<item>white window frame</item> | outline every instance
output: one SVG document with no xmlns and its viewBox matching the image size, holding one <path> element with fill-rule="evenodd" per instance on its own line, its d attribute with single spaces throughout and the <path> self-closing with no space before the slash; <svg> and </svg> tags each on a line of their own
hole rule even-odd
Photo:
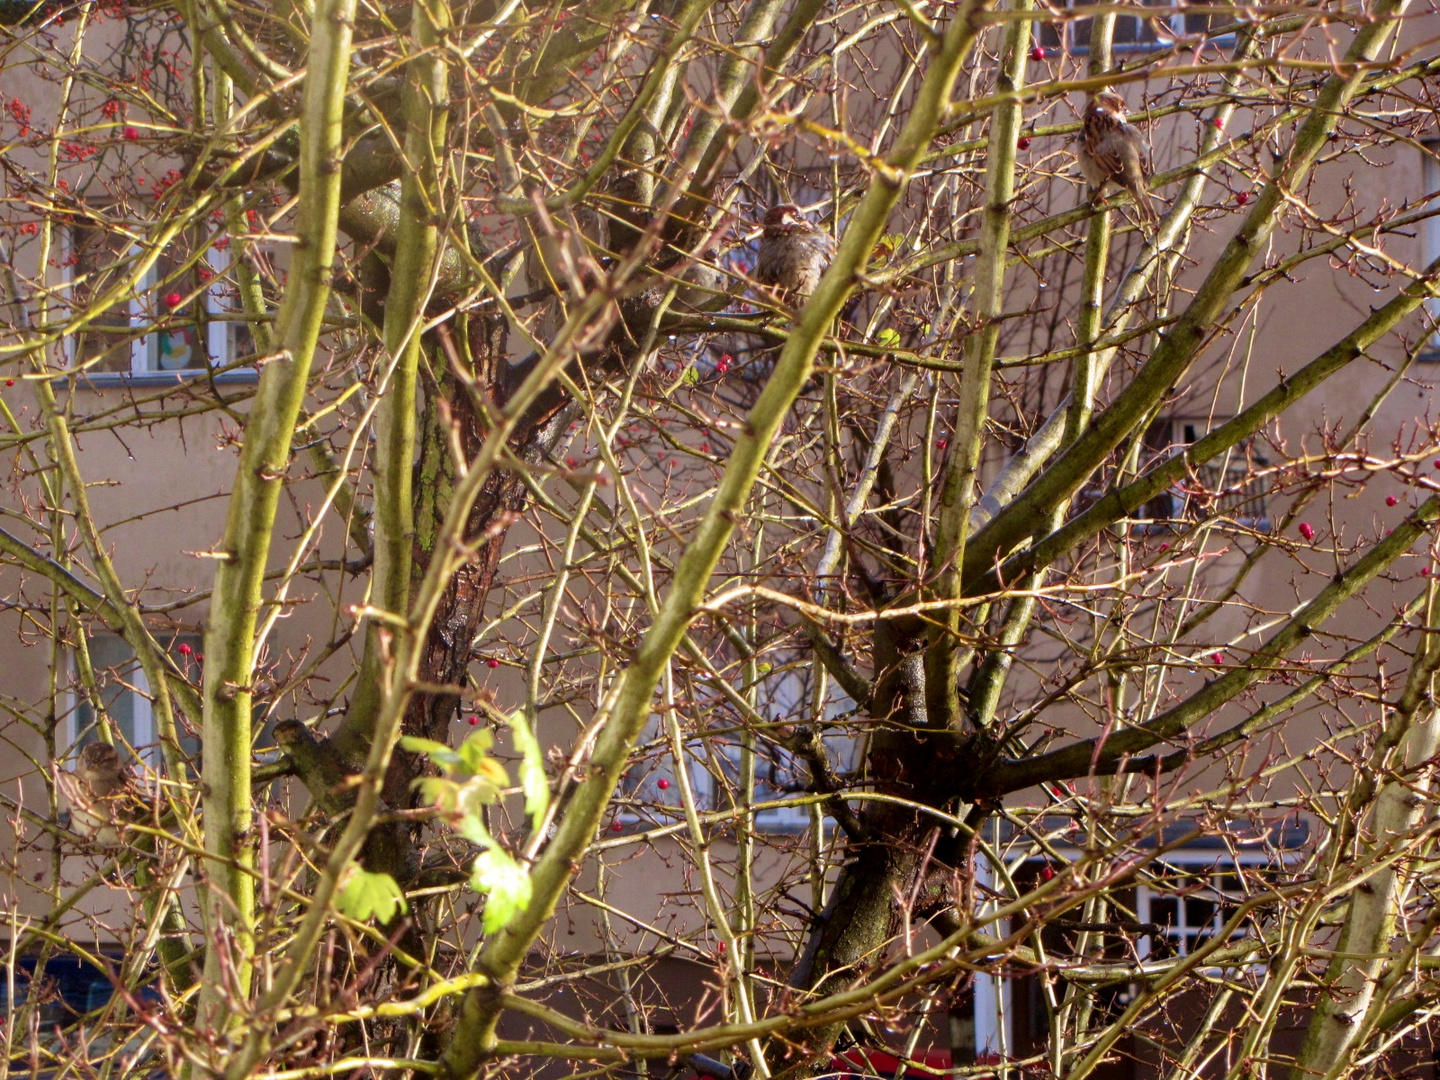
<svg viewBox="0 0 1440 1080">
<path fill-rule="evenodd" d="M 616 818 L 622 827 L 641 828 L 667 825 L 680 820 L 681 795 L 674 760 L 667 746 L 646 764 L 631 765 L 631 769 L 648 768 L 649 772 L 623 780 L 626 793 L 639 804 L 634 810 L 623 812 Z M 725 746 L 727 762 L 716 763 L 705 752 L 706 745 L 715 748 L 713 732 L 685 739 L 682 751 L 686 758 L 687 778 L 701 813 L 725 809 L 720 789 L 712 769 L 718 764 L 736 777 L 739 771 L 739 734 Z M 754 811 L 752 821 L 757 832 L 780 834 L 801 832 L 813 825 L 812 803 Z M 775 695 L 761 706 L 761 713 L 779 721 L 784 715 L 793 715 L 797 702 Z M 833 719 L 854 709 L 854 705 L 831 680 L 827 683 L 835 695 L 826 707 L 826 719 Z M 756 745 L 756 787 L 766 783 L 771 747 Z M 859 752 L 859 741 L 831 731 L 823 736 L 831 749 L 844 741 L 851 741 L 853 750 Z M 652 745 L 664 739 L 663 722 L 657 716 L 651 721 L 648 743 Z M 822 817 L 822 827 L 828 831 L 836 823 L 828 816 Z M 664 808 L 662 813 L 647 812 L 646 807 Z M 762 797 L 751 801 L 766 803 L 770 798 Z M 775 753 L 790 753 L 776 748 Z"/>
<path fill-rule="evenodd" d="M 973 980 L 974 1048 L 976 1055 L 997 1053 L 1002 1060 L 1009 1060 L 1014 1046 L 1012 993 L 1014 979 L 982 971 L 976 973 Z M 979 914 L 985 914 L 999 908 L 999 896 L 994 892 L 995 870 L 983 849 L 974 860 L 976 895 L 994 897 L 981 903 Z M 1009 920 L 998 920 L 987 930 L 991 937 L 1002 941 L 1008 938 L 1010 930 Z"/>
<path fill-rule="evenodd" d="M 1206 871 L 1209 886 L 1204 898 L 1216 904 L 1210 922 L 1204 926 L 1190 926 L 1185 923 L 1186 896 L 1175 897 L 1180 925 L 1175 932 L 1165 932 L 1164 941 L 1179 955 L 1189 955 L 1203 934 L 1212 938 L 1220 932 L 1230 917 L 1224 910 L 1225 900 L 1243 900 L 1224 892 L 1215 883 L 1220 875 L 1243 875 L 1245 869 L 1274 869 L 1284 864 L 1286 856 L 1269 851 L 1231 851 L 1223 849 L 1191 849 L 1181 848 L 1157 856 L 1153 861 L 1174 869 L 1189 872 Z M 1147 925 L 1156 922 L 1152 915 L 1157 891 L 1142 879 L 1136 882 L 1136 918 L 1139 923 Z M 1148 960 L 1156 951 L 1155 934 L 1141 934 L 1137 944 L 1140 961 Z"/>
<path fill-rule="evenodd" d="M 125 303 L 125 313 L 132 331 L 151 330 L 133 337 L 130 343 L 130 371 L 124 372 L 84 367 L 81 373 L 89 381 L 149 379 L 172 379 L 198 376 L 233 363 L 236 359 L 234 344 L 236 323 L 230 316 L 235 312 L 226 310 L 227 286 L 225 275 L 231 264 L 230 252 L 211 243 L 197 263 L 211 274 L 203 294 L 205 339 L 204 344 L 206 363 L 178 368 L 161 367 L 159 358 L 160 332 L 153 328 L 160 317 L 153 304 L 148 311 L 145 297 L 154 294 L 160 286 L 160 276 L 153 262 L 142 275 Z M 73 229 L 65 229 L 61 238 L 67 272 L 66 288 L 68 293 L 74 277 L 71 257 L 76 253 Z M 247 367 L 225 371 L 224 376 L 253 376 L 255 369 Z M 139 245 L 132 245 L 129 252 L 132 259 L 144 253 Z M 80 366 L 72 352 L 66 355 L 67 367 Z"/>
<path fill-rule="evenodd" d="M 628 795 L 639 803 L 635 809 L 621 814 L 618 819 L 624 826 L 641 828 L 668 825 L 681 820 L 681 792 L 673 757 L 667 748 L 657 754 L 645 775 L 625 782 Z M 727 808 L 712 768 L 715 764 L 703 750 L 705 740 L 694 738 L 686 740 L 682 751 L 685 755 L 688 780 L 701 814 Z M 754 811 L 752 817 L 753 828 L 758 832 L 776 834 L 803 832 L 813 824 L 811 802 L 800 805 L 772 807 Z M 767 784 L 768 748 L 756 746 L 756 787 Z M 739 776 L 739 747 L 737 743 L 721 767 Z M 759 791 L 752 801 L 758 803 L 773 801 L 768 794 Z M 827 815 L 822 818 L 822 826 L 827 830 L 834 826 L 834 820 Z M 773 799 L 780 799 L 791 793 L 779 793 Z M 657 731 L 652 743 L 660 736 Z"/>
<path fill-rule="evenodd" d="M 801 805 L 783 806 L 754 811 L 753 826 L 758 832 L 773 833 L 802 832 L 815 822 L 812 810 L 813 802 Z M 762 803 L 802 794 L 812 799 L 816 796 L 811 792 L 769 791 L 769 781 L 777 756 L 783 754 L 793 760 L 798 774 L 806 769 L 804 763 L 788 751 L 777 747 L 757 745 L 755 749 L 757 791 L 752 793 L 752 801 Z M 707 804 L 713 809 L 721 809 L 722 803 L 711 771 L 702 767 L 697 770 L 702 775 L 697 785 L 697 791 L 703 786 L 707 793 Z M 729 762 L 735 777 L 739 775 L 739 745 L 733 745 L 734 753 Z M 835 825 L 830 815 L 822 815 L 822 826 L 827 830 Z M 829 741 L 832 745 L 838 737 L 831 735 Z M 759 790 L 763 784 L 767 790 Z"/>
<path fill-rule="evenodd" d="M 1229 844 L 1179 847 L 1156 853 L 1134 879 L 1136 921 L 1140 924 L 1152 924 L 1154 892 L 1145 880 L 1155 863 L 1164 863 L 1174 868 L 1207 867 L 1212 877 L 1225 873 L 1241 873 L 1243 868 L 1282 870 L 1303 857 L 1308 835 L 1295 839 L 1271 834 L 1261 843 L 1239 850 Z M 1011 992 L 1016 976 L 1001 976 L 999 988 L 983 987 L 978 973 L 975 982 L 976 1008 L 976 1049 L 981 1052 L 982 1016 L 994 1016 L 993 1029 L 1003 1046 L 1013 1046 Z M 1020 854 L 1010 862 L 1008 868 L 1013 879 L 1026 864 L 1037 866 L 1050 865 L 1050 857 L 1034 849 Z M 1138 961 L 1142 964 L 1156 954 L 1155 934 L 1140 933 L 1135 940 Z M 1053 853 L 1063 860 L 1072 861 L 1083 857 L 1084 852 L 1067 844 L 1057 846 Z M 988 884 L 993 878 L 984 858 L 976 857 L 977 880 Z M 1250 964 L 1235 964 L 1227 967 L 1207 966 L 1202 971 L 1213 975 L 1248 968 Z M 1216 919 L 1213 928 L 1218 934 L 1228 917 Z M 1001 937 L 1008 932 L 1008 924 L 993 929 Z M 981 992 L 987 994 L 985 1014 L 981 1012 Z M 1196 934 L 1184 942 L 1186 956 Z M 1174 947 L 1175 939 L 1166 933 L 1166 941 Z M 1121 995 L 1120 1001 L 1130 1001 L 1130 993 Z"/>
<path fill-rule="evenodd" d="M 1162 22 L 1176 35 L 1175 39 L 1168 41 L 1160 39 L 1114 43 L 1113 50 L 1118 53 L 1155 51 L 1171 47 L 1190 33 L 1185 28 L 1185 20 L 1188 14 L 1198 14 L 1184 10 L 1178 5 L 1155 4 L 1156 15 L 1120 15 L 1121 19 L 1131 19 L 1138 23 Z M 1059 23 L 1060 48 L 1066 53 L 1073 56 L 1084 56 L 1089 54 L 1089 44 L 1074 44 L 1070 39 L 1070 33 L 1077 20 L 1064 20 Z M 1207 39 L 1206 45 L 1222 48 L 1233 46 L 1236 37 L 1232 32 Z M 1160 14 L 1168 6 L 1173 7 L 1167 19 Z M 1071 0 L 1064 0 L 1063 6 L 1071 7 Z"/>
<path fill-rule="evenodd" d="M 1168 458 L 1183 452 L 1187 447 L 1205 436 L 1214 425 L 1214 421 L 1196 417 L 1172 416 L 1165 420 L 1170 429 L 1167 446 L 1154 448 Z M 1224 468 L 1220 490 L 1227 490 L 1231 475 L 1242 476 L 1246 470 L 1235 465 L 1251 462 L 1263 469 L 1269 465 L 1268 459 L 1258 455 L 1247 455 L 1245 444 L 1233 446 L 1208 462 L 1192 463 L 1197 472 L 1208 468 Z M 1218 516 L 1229 517 L 1238 525 L 1266 533 L 1272 528 L 1272 521 L 1264 504 L 1271 493 L 1268 489 L 1248 496 L 1252 499 L 1261 499 L 1260 515 L 1227 514 L 1223 508 L 1217 511 Z M 1185 507 L 1190 496 L 1178 486 L 1172 487 L 1165 497 L 1170 503 L 1169 519 L 1178 525 L 1186 521 Z M 1140 522 L 1143 531 L 1165 530 L 1170 527 L 1168 522 L 1151 519 Z"/>
<path fill-rule="evenodd" d="M 162 762 L 150 685 L 143 668 L 128 645 L 129 659 L 120 663 L 134 666 L 123 675 L 124 687 L 119 690 L 130 702 L 131 731 L 119 733 L 130 745 L 141 761 L 154 768 Z M 66 746 L 73 751 L 86 732 L 80 725 L 80 712 L 82 705 L 94 710 L 94 703 L 83 700 L 78 688 L 78 677 L 75 666 L 75 656 L 72 650 L 68 656 L 71 676 L 65 737 Z M 194 631 L 181 631 L 174 634 L 174 644 L 186 643 L 191 645 L 190 662 L 195 662 L 203 635 Z M 124 642 L 123 638 L 114 634 L 98 634 L 90 636 L 89 641 Z"/>
<path fill-rule="evenodd" d="M 757 831 L 769 833 L 802 832 L 813 824 L 812 804 L 779 807 L 755 812 L 752 823 Z M 777 722 L 788 716 L 794 716 L 809 708 L 809 702 L 801 699 L 809 692 L 800 680 L 786 678 L 760 706 L 760 713 Z M 804 764 L 788 751 L 776 747 L 756 745 L 756 785 L 768 784 L 772 755 L 785 754 L 794 761 L 798 772 L 805 769 Z M 825 720 L 833 720 L 854 710 L 854 704 L 832 680 L 826 681 L 831 696 L 825 707 Z M 713 774 L 703 767 L 698 769 L 697 796 L 703 784 L 709 806 L 718 810 L 720 801 Z M 822 730 L 822 739 L 828 749 L 846 749 L 841 743 L 849 743 L 848 750 L 859 750 L 854 737 Z M 736 777 L 739 772 L 739 747 L 737 739 L 731 761 Z M 822 827 L 828 831 L 835 823 L 827 814 L 822 819 Z M 776 797 L 783 798 L 789 792 L 779 792 Z M 759 802 L 772 801 L 762 797 Z"/>
</svg>

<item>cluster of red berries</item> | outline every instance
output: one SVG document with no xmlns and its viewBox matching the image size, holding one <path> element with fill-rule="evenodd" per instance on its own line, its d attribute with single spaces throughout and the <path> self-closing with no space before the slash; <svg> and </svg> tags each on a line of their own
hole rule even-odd
<svg viewBox="0 0 1440 1080">
<path fill-rule="evenodd" d="M 18 98 L 13 98 L 7 103 L 6 110 L 19 128 L 19 137 L 24 138 L 30 133 L 31 129 L 30 123 L 32 114 L 32 108 Z"/>
</svg>

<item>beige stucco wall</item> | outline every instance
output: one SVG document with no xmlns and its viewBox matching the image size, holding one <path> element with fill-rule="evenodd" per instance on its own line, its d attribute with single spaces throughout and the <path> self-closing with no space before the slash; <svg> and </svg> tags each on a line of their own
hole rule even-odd
<svg viewBox="0 0 1440 1080">
<path fill-rule="evenodd" d="M 235 464 L 235 418 L 214 415 L 158 419 L 148 428 L 85 432 L 79 437 L 80 469 L 120 577 L 151 603 L 176 604 L 170 617 L 185 627 L 202 627 L 214 562 L 204 556 L 217 544 Z M 1269 386 L 1275 370 L 1293 370 L 1331 344 L 1398 285 L 1396 280 L 1337 273 L 1321 258 L 1278 286 L 1238 337 L 1222 338 L 1184 382 L 1184 412 L 1229 414 Z M 553 944 L 568 951 L 599 952 L 608 944 L 637 949 L 652 947 L 663 932 L 679 936 L 702 928 L 705 917 L 692 895 L 677 901 L 668 896 L 679 872 L 678 839 L 632 853 L 605 874 L 604 890 L 618 908 L 646 921 L 654 931 L 617 917 L 607 926 L 593 908 L 575 908 L 558 922 L 567 938 Z M 1406 485 L 1380 474 L 1363 486 L 1318 499 L 1304 515 L 1321 532 L 1320 543 L 1268 555 L 1244 591 L 1256 610 L 1271 614 L 1287 611 L 1335 571 L 1336 559 L 1326 551 L 1332 519 L 1347 543 L 1384 529 L 1429 482 Z M 1374 351 L 1373 363 L 1357 363 L 1282 417 L 1273 430 L 1289 446 L 1320 450 L 1325 429 L 1346 430 L 1385 384 L 1404 353 L 1404 342 L 1392 337 Z M 1363 217 L 1385 206 L 1412 203 L 1423 194 L 1419 151 L 1404 145 L 1376 157 L 1374 166 L 1340 157 L 1323 165 L 1304 199 Z M 0 694 L 33 719 L 49 714 L 48 645 L 28 624 L 36 616 L 13 608 L 0 613 Z M 1415 425 L 1435 422 L 1434 368 L 1419 364 L 1375 411 L 1373 454 L 1388 455 L 1392 436 L 1403 448 L 1415 442 Z M 277 626 L 273 649 L 278 661 L 344 635 L 346 616 L 335 617 L 330 600 L 302 582 L 291 592 L 286 616 Z M 40 733 L 14 720 L 0 729 L 0 791 L 32 807 L 43 797 L 35 766 L 44 757 Z M 1393 582 L 1382 582 L 1335 621 L 1353 640 L 1418 588 L 1419 557 Z M 45 914 L 50 901 L 31 886 L 46 866 L 46 842 L 12 855 L 0 844 L 0 856 L 12 860 L 6 896 L 31 916 Z M 1206 197 L 1218 207 L 1195 251 L 1201 261 L 1226 238 L 1244 212 L 1227 192 L 1212 184 Z M 1196 652 L 1223 645 L 1237 659 L 1256 644 L 1240 635 L 1264 620 L 1236 606 L 1215 621 L 1214 641 Z M 301 484 L 283 502 L 284 534 L 294 535 L 309 525 L 322 497 L 318 484 Z M 127 390 L 119 384 L 103 390 L 66 390 L 77 424 L 98 410 L 122 406 Z M 0 564 L 0 596 L 43 606 L 49 597 L 42 583 Z M 1174 157 L 1193 145 L 1195 121 L 1186 116 L 1154 131 L 1157 157 Z M 1204 564 L 1205 579 L 1215 584 L 1233 577 L 1244 555 L 1234 547 L 1219 549 Z M 121 923 L 126 909 L 118 892 L 102 886 L 87 898 L 83 910 Z M 1385 237 L 1383 247 L 1394 258 L 1415 266 L 1420 260 L 1418 233 Z M 31 392 L 21 383 L 2 392 L 23 426 L 34 426 L 36 414 Z M 1324 707 L 1312 706 L 1307 720 L 1287 737 L 1292 749 L 1319 735 L 1328 721 Z M 519 679 L 478 671 L 503 707 L 520 700 Z M 1266 259 L 1289 253 L 1305 236 L 1292 219 L 1277 232 Z M 340 688 L 353 663 L 354 651 L 343 646 L 323 671 Z M 55 105 L 55 85 L 36 83 L 35 110 Z M 1177 670 L 1173 684 L 1181 690 L 1207 675 Z M 592 863 L 578 887 L 598 891 L 598 867 Z M 784 854 L 764 852 L 765 877 L 777 872 Z M 306 705 L 289 702 L 280 714 L 311 716 Z M 32 826 L 17 826 L 17 837 L 27 844 L 38 836 Z M 90 866 L 78 858 L 66 862 L 67 877 Z M 1229 130 L 1241 131 L 1254 121 L 1241 112 Z M 733 856 L 721 841 L 712 856 L 725 863 Z M 339 532 L 334 519 L 322 526 L 326 537 Z M 1182 281 L 1198 281 L 1196 270 L 1184 269 Z M 1317 650 L 1334 651 L 1334 644 L 1321 637 Z M 16 455 L 14 469 L 30 468 L 23 455 Z M 1384 506 L 1390 493 L 1401 499 L 1395 509 Z M 19 514 L 34 509 L 12 502 Z"/>
</svg>

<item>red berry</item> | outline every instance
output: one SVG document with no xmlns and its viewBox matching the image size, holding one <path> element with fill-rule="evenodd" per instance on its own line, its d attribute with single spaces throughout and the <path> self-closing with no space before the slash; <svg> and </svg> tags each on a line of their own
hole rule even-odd
<svg viewBox="0 0 1440 1080">
<path fill-rule="evenodd" d="M 1398 504 L 1398 498 L 1392 495 L 1386 497 L 1386 505 L 1392 507 Z"/>
<path fill-rule="evenodd" d="M 948 446 L 948 440 L 942 438 L 937 440 L 936 445 L 939 450 L 944 451 Z"/>
<path fill-rule="evenodd" d="M 657 787 L 661 790 L 667 790 L 670 786 L 670 780 L 662 778 L 657 781 Z"/>
<path fill-rule="evenodd" d="M 1235 200 L 1238 206 L 1245 206 L 1250 199 L 1250 193 L 1246 191 L 1241 191 L 1236 194 Z"/>
<path fill-rule="evenodd" d="M 1224 663 L 1225 658 L 1223 652 L 1217 651 L 1212 654 L 1211 658 L 1214 663 L 1218 665 Z"/>
<path fill-rule="evenodd" d="M 7 378 L 5 381 L 5 386 L 9 387 L 13 386 L 15 380 L 12 378 Z"/>
<path fill-rule="evenodd" d="M 619 832 L 623 831 L 623 823 L 617 819 L 611 823 L 611 830 L 614 832 Z"/>
<path fill-rule="evenodd" d="M 192 651 L 192 647 L 187 643 L 181 643 L 178 647 L 178 652 L 184 655 L 191 655 Z"/>
<path fill-rule="evenodd" d="M 1017 148 L 1022 151 L 1028 149 L 1031 144 L 1031 138 L 1027 136 L 1020 136 L 1017 141 Z"/>
<path fill-rule="evenodd" d="M 1047 56 L 1046 49 L 1040 45 L 1034 45 L 1030 51 L 1030 59 L 1035 62 L 1040 62 L 1045 60 Z"/>
<path fill-rule="evenodd" d="M 1223 131 L 1224 127 L 1224 122 L 1223 118 L 1216 116 L 1218 117 L 1213 118 L 1211 122 L 1212 126 L 1217 130 Z"/>
<path fill-rule="evenodd" d="M 487 667 L 493 669 L 497 668 L 501 665 L 501 661 L 498 658 L 492 657 L 491 658 L 487 658 L 485 662 Z"/>
<path fill-rule="evenodd" d="M 567 467 L 571 468 L 575 468 L 577 464 L 575 457 L 567 457 L 565 460 Z"/>
<path fill-rule="evenodd" d="M 123 136 L 126 141 L 137 141 L 140 137 L 140 132 L 135 126 L 126 126 L 123 131 Z"/>
<path fill-rule="evenodd" d="M 1307 522 L 1303 522 L 1298 526 L 1298 530 L 1306 541 L 1313 541 L 1315 534 L 1314 528 Z"/>
<path fill-rule="evenodd" d="M 718 952 L 722 954 L 726 952 L 726 942 L 722 941 L 718 943 Z"/>
<path fill-rule="evenodd" d="M 1040 873 L 1042 880 L 1049 881 L 1053 879 L 1055 875 L 1054 869 L 1047 863 L 1042 866 Z"/>
<path fill-rule="evenodd" d="M 468 718 L 467 723 L 471 726 L 477 726 L 479 723 L 479 716 L 473 715 Z"/>
<path fill-rule="evenodd" d="M 1440 459 L 1436 459 L 1433 464 L 1435 469 L 1440 470 Z"/>
<path fill-rule="evenodd" d="M 1170 546 L 1168 542 L 1160 543 L 1159 550 L 1162 553 L 1167 552 Z"/>
<path fill-rule="evenodd" d="M 162 299 L 166 306 L 172 309 L 179 307 L 183 302 L 183 296 L 178 292 L 171 292 Z"/>
</svg>

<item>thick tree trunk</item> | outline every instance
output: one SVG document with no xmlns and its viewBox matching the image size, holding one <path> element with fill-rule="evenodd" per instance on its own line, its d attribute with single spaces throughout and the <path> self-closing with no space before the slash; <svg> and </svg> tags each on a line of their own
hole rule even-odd
<svg viewBox="0 0 1440 1080">
<path fill-rule="evenodd" d="M 817 997 L 834 993 L 887 965 L 906 914 L 914 925 L 953 902 L 954 885 L 964 868 L 943 864 L 957 846 L 937 836 L 937 823 L 922 807 L 954 811 L 957 770 L 962 768 L 963 737 L 959 733 L 959 717 L 954 725 L 920 726 L 927 718 L 920 654 L 903 655 L 890 647 L 890 631 L 883 626 L 877 633 L 877 663 L 895 675 L 878 679 L 872 712 L 885 726 L 875 734 L 866 768 L 875 791 L 904 802 L 867 801 L 858 832 L 825 908 L 813 923 L 807 944 L 792 973 L 790 986 Z M 812 1029 L 804 1053 L 775 1046 L 771 1063 L 779 1077 L 793 1080 L 827 1071 L 834 1047 L 847 1025 L 841 1021 Z"/>
</svg>

